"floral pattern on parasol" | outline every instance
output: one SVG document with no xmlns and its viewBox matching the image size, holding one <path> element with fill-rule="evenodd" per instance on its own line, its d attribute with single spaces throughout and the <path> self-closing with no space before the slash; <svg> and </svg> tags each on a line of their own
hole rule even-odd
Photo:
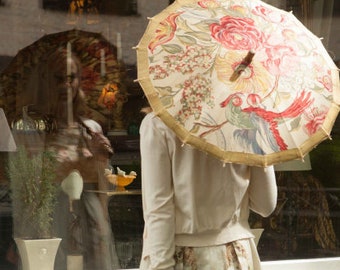
<svg viewBox="0 0 340 270">
<path fill-rule="evenodd" d="M 261 1 L 253 0 L 200 0 L 202 1 L 184 0 L 176 2 L 151 19 L 148 27 L 137 48 L 139 82 L 156 114 L 173 129 L 182 141 L 214 155 L 224 162 L 246 163 L 250 165 L 265 166 L 297 158 L 301 158 L 321 141 L 329 137 L 335 119 L 339 110 L 339 75 L 338 70 L 319 39 L 315 36 L 290 13 L 276 8 Z M 245 64 L 245 59 L 252 52 L 253 59 Z M 236 74 L 237 80 L 230 80 Z"/>
</svg>

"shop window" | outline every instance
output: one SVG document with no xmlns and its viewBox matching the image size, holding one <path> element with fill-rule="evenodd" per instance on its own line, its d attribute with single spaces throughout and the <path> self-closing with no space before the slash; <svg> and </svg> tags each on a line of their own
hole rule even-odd
<svg viewBox="0 0 340 270">
<path fill-rule="evenodd" d="M 50 10 L 63 11 L 67 11 L 69 6 L 69 1 L 53 0 L 43 0 L 42 3 L 43 10 L 44 9 Z"/>
<path fill-rule="evenodd" d="M 103 47 L 97 46 L 90 42 L 79 51 L 84 58 L 83 65 L 84 81 L 82 87 L 91 106 L 91 117 L 101 124 L 115 151 L 111 158 L 110 163 L 115 170 L 119 168 L 127 172 L 137 171 L 137 178 L 125 188 L 133 193 L 128 196 L 123 193 L 114 194 L 110 193 L 100 197 L 100 203 L 106 202 L 108 219 L 112 230 L 118 254 L 120 242 L 131 242 L 133 256 L 128 265 L 131 269 L 137 267 L 140 256 L 143 226 L 141 195 L 141 179 L 138 129 L 142 116 L 140 110 L 146 102 L 144 95 L 138 84 L 133 82 L 137 77 L 134 58 L 126 53 L 135 54 L 130 48 L 138 43 L 138 38 L 145 29 L 139 26 L 145 22 L 145 16 L 134 16 L 139 14 L 137 0 L 35 0 L 42 8 L 36 12 L 41 20 L 41 26 L 35 21 L 29 21 L 8 8 L 10 1 L 0 0 L 0 9 L 9 11 L 2 14 L 8 22 L 15 21 L 7 30 L 0 26 L 0 38 L 4 33 L 6 42 L 0 48 L 0 74 L 5 71 L 21 49 L 39 39 L 40 35 L 33 39 L 31 33 L 41 33 L 42 28 L 47 35 L 58 29 L 71 28 L 68 13 L 98 15 L 97 24 L 88 23 L 80 26 L 87 32 L 101 32 L 113 45 Z M 338 119 L 332 134 L 332 141 L 324 142 L 310 153 L 311 170 L 299 172 L 285 171 L 276 171 L 279 190 L 279 197 L 277 209 L 269 218 L 261 218 L 252 212 L 250 220 L 252 227 L 264 228 L 258 247 L 261 259 L 265 261 L 340 256 L 340 178 L 339 174 L 340 150 L 340 123 Z M 268 3 L 290 10 L 317 34 L 322 37 L 325 45 L 328 41 L 336 59 L 340 59 L 337 33 L 340 26 L 337 21 L 332 24 L 333 31 L 329 32 L 330 19 L 332 14 L 334 21 L 340 18 L 340 1 L 326 0 L 313 1 L 291 0 L 267 0 Z M 6 171 L 6 164 L 8 160 L 8 153 L 0 153 L 0 269 L 4 270 L 15 269 L 7 267 L 17 263 L 16 247 L 13 242 L 11 198 Z M 13 80 L 9 86 L 0 81 L 0 107 L 6 109 L 6 115 L 11 125 L 17 115 L 16 106 L 22 99 L 11 91 L 17 90 L 27 99 L 31 95 L 20 91 L 28 89 L 34 93 L 35 87 L 24 88 L 25 78 L 21 73 L 26 71 L 30 56 L 40 52 L 40 50 L 31 50 L 29 56 L 22 58 L 11 74 L 6 73 L 7 80 L 11 75 Z M 123 111 L 114 112 L 99 106 L 97 102 L 102 88 L 108 78 L 117 83 L 117 87 L 125 91 L 128 98 L 121 96 Z M 111 121 L 114 113 L 123 116 L 127 134 L 109 134 L 109 130 L 116 124 Z M 149 0 L 144 2 L 158 10 L 171 3 L 175 0 Z M 90 199 L 99 192 L 99 188 L 89 181 L 86 187 Z M 114 55 L 120 48 L 124 53 L 124 63 L 119 64 Z M 10 43 L 16 52 L 3 51 Z M 97 58 L 97 63 L 89 59 L 89 51 Z M 73 41 L 72 50 L 79 49 L 80 44 Z M 65 16 L 62 21 L 54 18 L 55 14 Z M 334 1 L 334 11 L 329 14 L 328 9 Z M 88 222 L 96 222 L 96 218 L 88 217 Z M 116 35 L 119 31 L 119 41 L 120 47 L 116 41 Z M 324 3 L 322 10 L 316 4 Z M 39 115 L 44 123 L 45 115 Z M 38 116 L 31 111 L 30 117 Z M 113 188 L 109 185 L 101 190 Z M 58 42 L 51 42 L 51 46 Z M 98 91 L 94 95 L 95 87 Z"/>
<path fill-rule="evenodd" d="M 116 0 L 112 1 L 108 0 L 103 0 L 100 7 L 100 13 L 105 14 L 110 14 L 123 16 L 136 15 L 138 14 L 137 0 Z"/>
<path fill-rule="evenodd" d="M 137 0 L 104 0 L 100 1 L 92 0 L 71 0 L 67 1 L 53 0 L 43 0 L 42 4 L 44 9 L 60 11 L 91 13 L 96 9 L 96 13 L 118 15 L 124 16 L 133 15 L 137 15 L 138 12 L 137 7 Z"/>
</svg>

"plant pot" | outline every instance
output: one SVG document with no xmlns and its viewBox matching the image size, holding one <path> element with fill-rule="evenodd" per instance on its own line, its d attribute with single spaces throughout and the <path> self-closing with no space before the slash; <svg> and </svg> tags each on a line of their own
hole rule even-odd
<svg viewBox="0 0 340 270">
<path fill-rule="evenodd" d="M 21 258 L 22 270 L 53 270 L 54 268 L 55 257 L 60 243 L 62 238 L 40 239 L 28 239 L 14 238 Z"/>
</svg>

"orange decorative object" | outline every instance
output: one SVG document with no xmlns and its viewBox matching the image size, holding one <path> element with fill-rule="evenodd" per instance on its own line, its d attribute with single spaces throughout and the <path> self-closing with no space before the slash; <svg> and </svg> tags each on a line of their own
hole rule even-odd
<svg viewBox="0 0 340 270">
<path fill-rule="evenodd" d="M 112 110 L 114 103 L 115 105 L 116 99 L 116 94 L 119 92 L 118 87 L 116 83 L 107 83 L 102 90 L 102 92 L 97 102 L 98 104 L 99 105 L 108 108 L 106 109 Z"/>
<path fill-rule="evenodd" d="M 123 175 L 109 174 L 111 175 L 106 175 L 106 179 L 117 187 L 114 188 L 118 191 L 125 191 L 125 187 L 133 182 L 136 177 L 135 175 L 127 175 L 121 176 Z"/>
<path fill-rule="evenodd" d="M 126 176 L 117 175 L 117 180 L 116 184 L 119 190 L 120 189 L 124 189 L 125 187 L 125 186 L 129 185 L 133 182 L 136 177 L 135 175 L 124 175 Z"/>
</svg>

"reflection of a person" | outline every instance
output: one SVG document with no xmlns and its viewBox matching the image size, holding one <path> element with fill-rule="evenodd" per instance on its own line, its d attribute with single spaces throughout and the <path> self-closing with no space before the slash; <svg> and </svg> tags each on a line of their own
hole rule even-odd
<svg viewBox="0 0 340 270">
<path fill-rule="evenodd" d="M 83 99 L 83 93 L 80 87 L 81 72 L 80 68 L 81 66 L 77 58 L 71 56 L 65 61 L 67 57 L 63 51 L 60 51 L 51 56 L 52 58 L 47 59 L 46 66 L 42 72 L 42 79 L 44 79 L 47 84 L 48 89 L 41 89 L 40 95 L 41 99 L 42 110 L 56 117 L 58 127 L 64 128 L 75 123 L 68 123 L 68 113 L 72 113 L 75 118 L 79 117 L 80 111 L 80 105 L 84 106 Z M 68 111 L 68 92 L 70 89 L 72 100 L 71 110 L 75 106 L 73 111 Z M 66 70 L 68 66 L 70 70 Z"/>
<path fill-rule="evenodd" d="M 104 169 L 109 166 L 109 156 L 112 151 L 109 141 L 103 135 L 101 126 L 95 121 L 85 117 L 86 107 L 83 92 L 80 87 L 81 69 L 79 60 L 73 56 L 67 57 L 67 51 L 57 51 L 47 57 L 45 62 L 41 67 L 39 91 L 37 98 L 37 108 L 44 114 L 54 118 L 57 126 L 57 131 L 46 136 L 45 147 L 56 152 L 58 163 L 56 172 L 59 183 L 66 178 L 72 170 L 78 170 L 84 181 L 84 189 L 92 188 L 107 189 L 107 182 L 104 176 Z M 58 236 L 63 239 L 56 261 L 56 269 L 65 269 L 66 257 L 70 251 L 67 239 L 79 238 L 75 241 L 79 244 L 78 251 L 82 252 L 84 256 L 86 269 L 101 270 L 111 269 L 117 265 L 117 259 L 114 251 L 112 234 L 108 220 L 106 198 L 99 198 L 91 193 L 83 193 L 81 200 L 74 204 L 74 214 L 81 217 L 80 227 L 76 235 L 68 235 L 68 220 L 70 216 L 67 196 L 61 192 L 55 217 L 55 228 Z"/>
<path fill-rule="evenodd" d="M 81 67 L 77 58 L 73 57 L 69 59 L 70 63 L 70 74 L 66 76 L 66 56 L 65 52 L 61 51 L 55 53 L 49 57 L 45 67 L 42 71 L 42 85 L 40 85 L 41 93 L 39 96 L 39 110 L 44 114 L 49 115 L 54 118 L 57 124 L 57 134 L 52 134 L 49 138 L 48 144 L 50 148 L 54 148 L 58 153 L 57 158 L 61 165 L 57 172 L 60 180 L 67 176 L 71 169 L 78 169 L 83 176 L 86 175 L 85 182 L 98 183 L 99 186 L 107 183 L 100 177 L 103 173 L 104 169 L 98 172 L 93 165 L 102 166 L 106 167 L 110 150 L 110 143 L 107 138 L 103 136 L 101 127 L 96 121 L 83 117 L 86 113 L 86 107 L 84 98 L 84 94 L 80 87 Z M 68 104 L 68 95 L 69 89 L 72 97 L 72 103 Z M 69 122 L 70 118 L 72 122 Z"/>
</svg>

